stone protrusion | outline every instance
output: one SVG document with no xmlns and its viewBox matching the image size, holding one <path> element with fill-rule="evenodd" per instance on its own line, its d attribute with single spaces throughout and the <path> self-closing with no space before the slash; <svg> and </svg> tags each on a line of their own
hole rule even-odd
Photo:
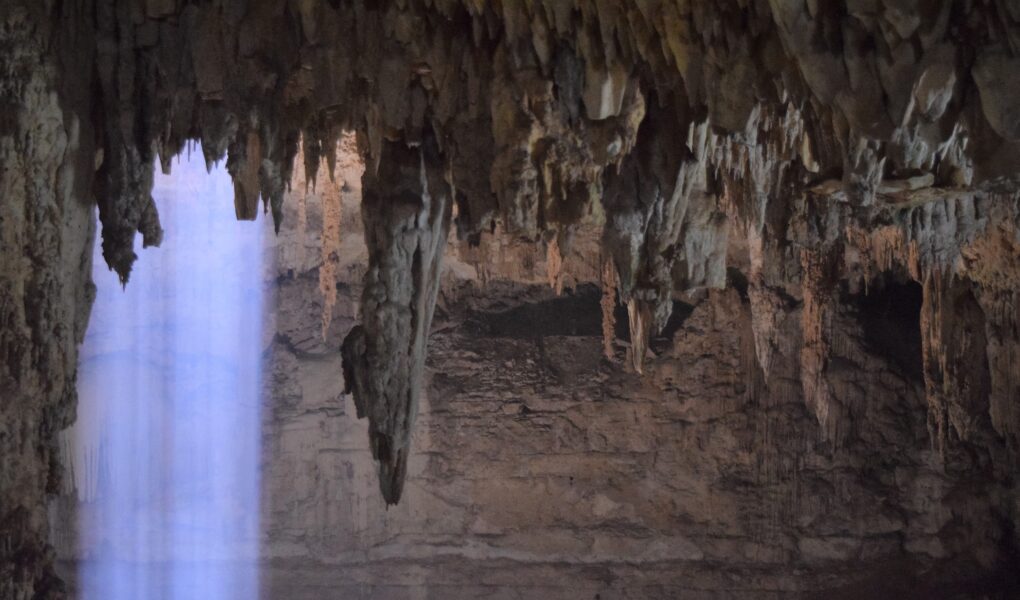
<svg viewBox="0 0 1020 600">
<path fill-rule="evenodd" d="M 369 261 L 361 307 L 361 323 L 345 338 L 342 349 L 346 390 L 352 393 L 359 417 L 368 417 L 370 446 L 379 467 L 380 488 L 387 503 L 396 505 L 401 496 L 406 473 L 413 425 L 416 418 L 424 373 L 428 338 L 439 286 L 440 269 L 451 217 L 451 190 L 444 178 L 445 166 L 434 142 L 429 138 L 420 146 L 411 148 L 401 141 L 387 141 L 382 144 L 378 173 L 367 170 L 364 177 L 362 211 Z"/>
</svg>

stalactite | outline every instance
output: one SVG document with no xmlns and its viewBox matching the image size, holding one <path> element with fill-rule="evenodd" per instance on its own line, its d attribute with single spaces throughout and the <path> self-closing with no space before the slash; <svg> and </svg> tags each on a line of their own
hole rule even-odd
<svg viewBox="0 0 1020 600">
<path fill-rule="evenodd" d="M 945 454 L 951 431 L 960 439 L 968 440 L 984 419 L 989 420 L 990 375 L 986 351 L 987 345 L 984 314 L 970 290 L 967 281 L 934 271 L 925 278 L 921 320 L 925 388 L 929 404 L 929 417 L 934 441 L 940 450 Z"/>
<path fill-rule="evenodd" d="M 319 290 L 323 297 L 322 322 L 322 335 L 324 340 L 331 322 L 333 309 L 337 300 L 336 279 L 340 261 L 340 230 L 342 213 L 341 194 L 341 186 L 346 185 L 343 181 L 338 185 L 328 185 L 320 185 L 322 204 L 322 233 L 320 249 L 321 262 L 319 270 Z"/>
<path fill-rule="evenodd" d="M 305 188 L 305 194 L 297 193 L 297 222 L 295 225 L 295 230 L 300 240 L 299 249 L 298 263 L 303 264 L 305 257 L 305 249 L 304 242 L 308 223 L 307 220 L 307 198 L 306 194 L 308 190 Z M 302 189 L 298 186 L 293 186 L 297 189 Z M 298 178 L 295 175 L 295 180 Z"/>
<path fill-rule="evenodd" d="M 834 274 L 838 272 L 835 267 L 838 257 L 834 251 L 802 250 L 801 255 L 801 265 L 803 272 L 803 305 L 802 322 L 803 340 L 800 354 L 801 364 L 801 378 L 805 401 L 808 407 L 816 416 L 826 438 L 838 444 L 842 442 L 848 415 L 839 398 L 835 397 L 826 375 L 832 344 L 830 322 L 835 285 Z"/>
<path fill-rule="evenodd" d="M 387 503 L 394 504 L 400 500 L 410 451 L 411 431 L 416 417 L 424 372 L 428 337 L 438 291 L 442 257 L 451 218 L 451 190 L 444 178 L 445 168 L 434 141 L 427 138 L 420 147 L 408 148 L 403 141 L 386 141 L 381 145 L 378 173 L 367 170 L 364 180 L 362 212 L 369 258 L 361 309 L 361 325 L 355 327 L 344 341 L 342 349 L 346 391 L 352 393 L 359 418 L 368 417 L 370 446 L 379 466 L 380 487 Z"/>
<path fill-rule="evenodd" d="M 322 298 L 322 307 L 320 317 L 322 339 L 326 339 L 337 298 L 336 286 L 340 257 L 342 202 L 343 189 L 348 185 L 344 178 L 352 174 L 345 171 L 338 182 L 334 180 L 334 174 L 329 172 L 326 158 L 318 146 L 304 142 L 296 160 L 304 165 L 304 169 L 295 169 L 291 177 L 287 198 L 296 203 L 296 224 L 294 229 L 303 241 L 306 231 L 308 218 L 308 200 L 319 207 L 321 221 L 318 252 L 319 259 L 318 278 L 318 288 Z M 356 155 L 355 150 L 334 145 L 330 151 L 336 154 L 343 152 L 347 155 Z M 303 242 L 298 247 L 297 264 L 303 265 L 305 260 L 305 247 Z M 313 152 L 317 157 L 314 166 L 305 152 Z"/>
<path fill-rule="evenodd" d="M 244 138 L 240 138 L 231 144 L 227 166 L 231 174 L 234 184 L 234 193 L 235 213 L 238 220 L 255 220 L 258 214 L 258 202 L 260 194 L 260 185 L 258 179 L 259 169 L 262 162 L 262 148 L 260 139 L 255 132 L 250 131 Z"/>
<path fill-rule="evenodd" d="M 122 282 L 126 283 L 136 256 L 133 249 L 135 232 L 142 233 L 144 247 L 160 245 L 163 235 L 155 205 L 151 196 L 153 181 L 153 153 L 151 145 L 136 142 L 151 135 L 137 119 L 123 117 L 123 107 L 137 106 L 145 91 L 135 77 L 137 70 L 143 69 L 148 58 L 137 56 L 134 51 L 135 34 L 129 7 L 124 3 L 113 6 L 102 2 L 97 17 L 100 37 L 116 39 L 118 43 L 97 45 L 96 64 L 103 101 L 102 105 L 104 128 L 102 161 L 97 174 L 96 198 L 103 226 L 103 253 L 108 265 L 118 273 Z"/>
<path fill-rule="evenodd" d="M 557 296 L 561 295 L 563 290 L 563 270 L 564 266 L 561 254 L 558 240 L 558 236 L 553 236 L 547 244 L 547 279 L 550 286 Z"/>
<path fill-rule="evenodd" d="M 601 260 L 602 265 L 601 274 L 601 287 L 602 293 L 600 302 L 602 318 L 602 330 L 603 352 L 605 357 L 610 360 L 615 360 L 615 353 L 613 345 L 615 338 L 615 310 L 617 302 L 617 281 L 615 269 L 611 260 L 604 256 Z"/>
<path fill-rule="evenodd" d="M 649 338 L 652 332 L 652 310 L 648 303 L 638 298 L 631 298 L 627 305 L 631 347 L 628 352 L 632 368 L 639 374 L 643 373 L 645 359 L 648 352 Z"/>
</svg>

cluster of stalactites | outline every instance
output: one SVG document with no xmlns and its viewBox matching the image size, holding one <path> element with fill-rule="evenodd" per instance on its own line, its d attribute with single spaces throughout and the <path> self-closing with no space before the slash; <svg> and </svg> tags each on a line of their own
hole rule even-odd
<svg viewBox="0 0 1020 600">
<path fill-rule="evenodd" d="M 200 140 L 209 161 L 227 158 L 235 183 L 237 217 L 254 218 L 260 196 L 276 217 L 300 136 L 305 140 L 306 167 L 313 170 L 344 127 L 353 126 L 363 138 L 369 166 L 375 169 L 384 139 L 418 143 L 425 128 L 436 131 L 459 191 L 459 227 L 466 236 L 482 231 L 498 218 L 507 229 L 535 239 L 543 230 L 568 228 L 590 214 L 603 192 L 604 171 L 616 168 L 632 151 L 648 94 L 674 113 L 673 145 L 684 146 L 683 132 L 705 127 L 695 135 L 716 137 L 705 157 L 687 143 L 701 169 L 755 195 L 755 203 L 737 203 L 760 214 L 789 154 L 798 154 L 806 170 L 820 180 L 835 175 L 855 204 L 870 205 L 887 174 L 901 179 L 929 172 L 937 185 L 969 185 L 978 171 L 987 177 L 1012 172 L 1016 159 L 999 157 L 1020 135 L 1009 116 L 1017 15 L 992 5 L 959 16 L 949 1 L 911 13 L 895 3 L 868 8 L 731 2 L 572 2 L 494 3 L 460 0 L 391 2 L 368 7 L 363 2 L 272 2 L 223 0 L 205 5 L 148 4 L 138 9 L 99 1 L 97 70 L 106 122 L 99 196 L 107 261 L 125 277 L 130 269 L 134 231 L 141 231 L 145 245 L 158 243 L 161 233 L 150 195 L 150 161 L 157 152 L 165 167 L 189 138 Z M 772 117 L 777 113 L 805 115 L 798 132 Z M 769 131 L 770 122 L 787 129 L 780 137 Z"/>
<path fill-rule="evenodd" d="M 573 228 L 585 220 L 604 221 L 605 314 L 616 299 L 628 305 L 634 369 L 642 370 L 648 340 L 666 323 L 677 292 L 726 284 L 727 251 L 734 236 L 745 237 L 750 251 L 748 290 L 757 322 L 754 352 L 767 375 L 777 344 L 775 314 L 783 278 L 802 278 L 805 300 L 803 388 L 826 431 L 840 429 L 846 411 L 836 410 L 826 386 L 825 296 L 834 281 L 853 275 L 845 260 L 856 246 L 850 233 L 893 223 L 912 232 L 915 251 L 925 257 L 915 279 L 953 262 L 970 240 L 938 245 L 942 222 L 902 208 L 927 193 L 942 198 L 992 182 L 1011 190 L 1020 167 L 1020 131 L 1013 113 L 1020 14 L 1008 6 L 988 2 L 967 11 L 946 0 L 907 11 L 900 2 L 855 3 L 637 2 L 427 0 L 306 2 L 220 0 L 201 4 L 148 3 L 144 9 L 99 1 L 96 58 L 103 128 L 97 190 L 106 260 L 126 280 L 133 258 L 133 233 L 141 231 L 144 245 L 158 244 L 161 232 L 150 193 L 153 156 L 158 155 L 165 169 L 190 138 L 200 140 L 208 162 L 225 159 L 234 181 L 237 218 L 255 218 L 260 196 L 276 220 L 300 143 L 308 182 L 324 158 L 332 172 L 336 142 L 343 130 L 356 130 L 368 181 L 392 168 L 384 164 L 387 148 L 437 146 L 461 236 L 471 237 L 496 228 L 546 243 L 554 266 L 569 256 Z M 381 221 L 390 207 L 382 200 L 364 218 Z M 795 255 L 794 265 L 778 268 L 764 257 Z M 403 447 L 395 437 L 386 448 Z"/>
<path fill-rule="evenodd" d="M 1001 443 L 1015 453 L 1020 449 L 1020 414 L 1015 399 L 1020 388 L 1013 365 L 1020 350 L 1020 315 L 1014 290 L 1020 277 L 1020 195 L 1015 190 L 1005 193 L 987 190 L 911 189 L 905 184 L 886 194 L 879 194 L 873 219 L 863 223 L 848 211 L 836 216 L 815 212 L 814 245 L 800 249 L 803 305 L 802 318 L 801 375 L 806 401 L 818 417 L 825 435 L 836 444 L 844 442 L 855 420 L 866 412 L 866 400 L 840 390 L 827 368 L 842 342 L 827 327 L 838 307 L 841 287 L 869 292 L 869 286 L 884 279 L 912 281 L 923 290 L 923 302 L 916 317 L 920 332 L 923 392 L 927 399 L 933 445 L 945 456 L 955 440 L 994 446 Z M 769 338 L 768 317 L 756 320 L 756 335 Z M 829 229 L 838 229 L 843 235 L 827 235 Z"/>
</svg>

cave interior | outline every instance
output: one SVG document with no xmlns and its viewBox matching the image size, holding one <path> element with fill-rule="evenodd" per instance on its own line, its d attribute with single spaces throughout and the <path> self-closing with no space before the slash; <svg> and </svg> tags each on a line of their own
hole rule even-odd
<svg viewBox="0 0 1020 600">
<path fill-rule="evenodd" d="M 0 600 L 84 598 L 828 598 L 1020 598 L 1020 3 L 1013 0 L 4 0 L 0 5 Z"/>
</svg>

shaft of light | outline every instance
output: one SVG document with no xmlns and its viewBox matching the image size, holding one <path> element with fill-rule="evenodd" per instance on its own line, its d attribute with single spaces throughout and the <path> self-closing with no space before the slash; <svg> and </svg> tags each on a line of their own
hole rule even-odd
<svg viewBox="0 0 1020 600">
<path fill-rule="evenodd" d="M 248 600 L 258 598 L 258 545 L 261 357 L 263 313 L 263 224 L 235 221 L 230 180 L 222 166 L 207 174 L 199 151 L 175 164 L 172 176 L 157 176 L 154 194 L 166 232 L 162 248 L 142 250 L 125 290 L 97 253 L 95 279 L 98 290 L 95 310 L 82 355 L 76 471 L 92 474 L 77 486 L 82 496 L 80 590 L 85 600 L 202 599 Z"/>
</svg>

